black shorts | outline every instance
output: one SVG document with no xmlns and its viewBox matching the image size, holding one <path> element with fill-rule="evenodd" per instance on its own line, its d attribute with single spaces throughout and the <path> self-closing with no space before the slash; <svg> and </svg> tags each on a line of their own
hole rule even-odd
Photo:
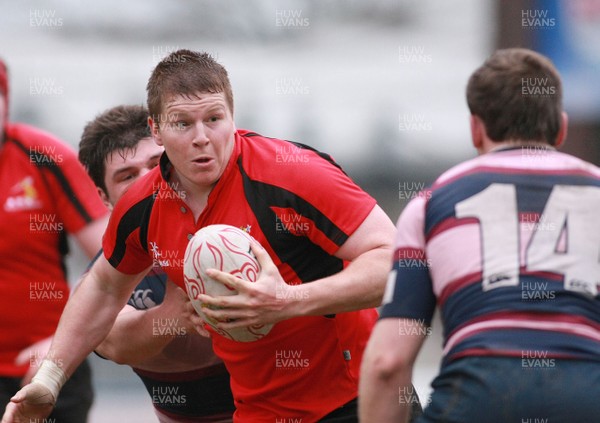
<svg viewBox="0 0 600 423">
<path fill-rule="evenodd" d="M 319 420 L 319 423 L 358 423 L 358 402 L 356 398 L 343 406 L 335 410 Z M 409 422 L 410 423 L 414 422 L 422 413 L 422 409 L 418 395 L 415 401 L 411 402 L 411 414 Z"/>
</svg>

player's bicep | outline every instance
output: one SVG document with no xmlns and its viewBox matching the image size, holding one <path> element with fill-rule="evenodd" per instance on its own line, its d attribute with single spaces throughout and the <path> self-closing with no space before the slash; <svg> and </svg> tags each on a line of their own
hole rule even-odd
<svg viewBox="0 0 600 423">
<path fill-rule="evenodd" d="M 392 222 L 383 210 L 377 204 L 361 224 L 339 249 L 334 255 L 341 259 L 351 261 L 366 252 L 381 248 L 390 250 L 390 256 L 396 230 Z"/>
<path fill-rule="evenodd" d="M 83 283 L 94 284 L 95 288 L 117 298 L 122 299 L 124 305 L 130 296 L 132 291 L 150 269 L 151 265 L 138 274 L 129 274 L 123 273 L 113 267 L 102 254 L 93 265 Z"/>
</svg>

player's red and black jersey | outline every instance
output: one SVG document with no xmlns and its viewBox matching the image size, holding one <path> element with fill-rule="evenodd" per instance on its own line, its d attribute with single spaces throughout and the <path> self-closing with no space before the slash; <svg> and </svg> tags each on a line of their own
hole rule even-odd
<svg viewBox="0 0 600 423">
<path fill-rule="evenodd" d="M 98 195 L 96 188 L 79 162 L 75 153 L 51 135 L 22 124 L 7 124 L 4 143 L 0 148 L 0 290 L 0 311 L 3 331 L 0 337 L 0 376 L 19 377 L 24 375 L 30 363 L 16 367 L 14 360 L 19 352 L 32 344 L 53 334 L 68 297 L 68 286 L 66 280 L 64 256 L 68 252 L 66 234 L 80 231 L 84 226 L 108 212 Z"/>
<path fill-rule="evenodd" d="M 184 254 L 188 241 L 198 229 L 211 224 L 229 224 L 246 230 L 267 249 L 286 282 L 291 284 L 306 283 L 339 272 L 347 264 L 333 255 L 363 221 L 375 205 L 374 199 L 357 187 L 330 157 L 299 144 L 264 137 L 245 131 L 238 131 L 232 156 L 221 177 L 209 195 L 206 206 L 196 222 L 184 200 L 168 182 L 171 165 L 165 153 L 161 159 L 161 164 L 133 186 L 116 205 L 104 239 L 105 256 L 116 269 L 129 274 L 138 274 L 153 263 L 159 263 L 174 282 L 184 288 L 182 267 Z M 278 418 L 302 418 L 304 422 L 315 421 L 357 396 L 358 367 L 377 312 L 372 309 L 338 315 L 295 318 L 276 324 L 267 336 L 252 343 L 239 343 L 214 335 L 213 340 L 215 351 L 224 361 L 230 373 L 236 406 L 236 419 L 243 422 L 274 421 Z"/>
<path fill-rule="evenodd" d="M 511 356 L 529 360 L 556 358 L 600 360 L 600 221 L 597 216 L 600 205 L 600 169 L 571 156 L 540 147 L 536 149 L 521 148 L 496 151 L 466 162 L 444 173 L 432 186 L 408 204 L 398 222 L 395 261 L 380 318 L 399 317 L 415 319 L 429 325 L 437 301 L 444 324 L 444 354 L 446 363 L 465 356 Z"/>
</svg>

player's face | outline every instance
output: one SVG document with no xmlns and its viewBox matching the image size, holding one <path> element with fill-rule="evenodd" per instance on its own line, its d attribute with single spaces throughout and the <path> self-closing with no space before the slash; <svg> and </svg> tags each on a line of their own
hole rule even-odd
<svg viewBox="0 0 600 423">
<path fill-rule="evenodd" d="M 163 145 L 170 160 L 174 167 L 176 181 L 182 184 L 181 189 L 189 192 L 202 194 L 209 192 L 224 172 L 232 153 L 234 144 L 235 125 L 224 94 L 220 93 L 200 93 L 193 96 L 186 97 L 179 95 L 172 97 L 164 104 L 161 123 L 152 125 L 154 138 L 159 145 Z"/>
<path fill-rule="evenodd" d="M 141 177 L 158 165 L 163 148 L 157 145 L 151 137 L 139 141 L 135 150 L 121 150 L 115 151 L 105 159 L 105 175 L 104 180 L 107 193 L 101 192 L 101 196 L 110 209 L 128 189 L 134 181 Z"/>
</svg>

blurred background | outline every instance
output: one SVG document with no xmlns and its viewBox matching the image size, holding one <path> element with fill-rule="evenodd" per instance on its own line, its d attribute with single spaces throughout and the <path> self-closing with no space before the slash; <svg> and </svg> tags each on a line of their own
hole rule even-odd
<svg viewBox="0 0 600 423">
<path fill-rule="evenodd" d="M 596 164 L 600 164 L 600 0 L 420 0 L 238 0 L 208 1 L 108 0 L 84 3 L 73 0 L 23 0 L 4 3 L 0 21 L 0 54 L 10 67 L 11 119 L 44 128 L 76 148 L 84 125 L 105 109 L 118 104 L 145 104 L 145 84 L 154 65 L 171 52 L 181 48 L 209 51 L 228 69 L 234 90 L 236 125 L 266 135 L 305 143 L 332 155 L 361 186 L 375 197 L 394 222 L 407 201 L 445 169 L 474 155 L 469 136 L 468 113 L 464 93 L 468 77 L 495 48 L 514 46 L 530 47 L 552 57 L 563 76 L 565 109 L 570 115 L 569 135 L 565 150 Z M 92 358 L 97 391 L 90 422 L 154 422 L 150 397 L 128 367 Z M 436 322 L 415 370 L 415 387 L 424 404 L 428 401 L 430 381 L 437 372 L 441 348 L 440 322 Z M 71 278 L 75 281 L 86 261 L 75 250 L 69 261 Z"/>
</svg>

